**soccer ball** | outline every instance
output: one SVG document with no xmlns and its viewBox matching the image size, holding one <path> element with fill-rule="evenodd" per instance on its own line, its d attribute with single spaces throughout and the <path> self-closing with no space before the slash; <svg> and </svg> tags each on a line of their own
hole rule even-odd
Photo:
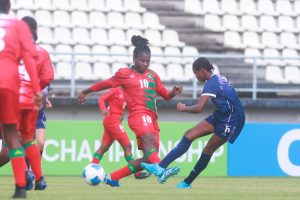
<svg viewBox="0 0 300 200">
<path fill-rule="evenodd" d="M 82 173 L 82 177 L 85 179 L 86 183 L 92 186 L 96 186 L 97 185 L 103 181 L 104 181 L 105 173 L 103 167 L 99 166 L 101 165 L 90 163 L 92 164 L 88 164 L 84 169 Z"/>
</svg>

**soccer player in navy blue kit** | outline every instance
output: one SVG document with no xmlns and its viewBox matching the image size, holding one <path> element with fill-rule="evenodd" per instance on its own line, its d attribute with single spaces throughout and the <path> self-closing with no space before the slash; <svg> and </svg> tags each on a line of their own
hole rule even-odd
<svg viewBox="0 0 300 200">
<path fill-rule="evenodd" d="M 175 187 L 180 188 L 191 188 L 191 184 L 202 171 L 206 168 L 213 153 L 221 146 L 228 141 L 228 142 L 233 143 L 239 135 L 245 123 L 245 116 L 243 107 L 232 85 L 228 82 L 226 78 L 220 75 L 213 73 L 214 67 L 206 58 L 200 57 L 193 64 L 193 71 L 196 77 L 200 82 L 205 83 L 200 99 L 196 105 L 188 106 L 182 103 L 177 103 L 177 110 L 181 112 L 196 113 L 202 113 L 209 100 L 212 101 L 216 108 L 214 112 L 203 121 L 197 124 L 186 132 L 181 140 L 175 148 L 169 152 L 161 162 L 157 164 L 152 164 L 142 163 L 141 165 L 143 168 L 159 177 L 158 182 L 163 183 L 174 174 L 169 175 L 166 170 L 169 164 L 185 153 L 189 148 L 191 144 L 195 139 L 214 133 L 203 150 L 203 151 L 198 161 L 188 176 Z"/>
</svg>

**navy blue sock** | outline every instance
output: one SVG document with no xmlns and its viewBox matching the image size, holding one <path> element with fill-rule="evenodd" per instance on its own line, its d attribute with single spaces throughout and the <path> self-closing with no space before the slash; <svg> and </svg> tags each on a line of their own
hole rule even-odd
<svg viewBox="0 0 300 200">
<path fill-rule="evenodd" d="M 164 167 L 162 168 L 167 168 L 169 164 L 178 158 L 186 152 L 189 148 L 192 142 L 184 136 L 175 148 L 170 151 L 166 156 L 159 164 L 159 166 Z"/>
<path fill-rule="evenodd" d="M 187 184 L 191 184 L 196 178 L 207 166 L 211 157 L 211 156 L 204 153 L 202 153 L 199 159 L 194 167 L 194 169 L 190 172 L 189 176 L 185 179 L 184 180 Z"/>
</svg>

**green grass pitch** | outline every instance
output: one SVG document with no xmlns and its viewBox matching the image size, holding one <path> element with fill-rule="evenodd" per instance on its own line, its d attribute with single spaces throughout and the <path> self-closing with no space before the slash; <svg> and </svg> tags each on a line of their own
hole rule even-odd
<svg viewBox="0 0 300 200">
<path fill-rule="evenodd" d="M 47 176 L 48 188 L 44 191 L 30 191 L 26 194 L 28 199 L 37 200 L 78 200 L 94 199 L 117 200 L 124 200 L 128 199 L 133 200 L 183 200 L 187 199 L 204 200 L 288 200 L 300 200 L 300 178 L 291 178 L 265 177 L 261 178 L 255 177 L 199 177 L 193 184 L 193 189 L 177 189 L 173 187 L 182 179 L 179 177 L 171 178 L 164 185 L 158 184 L 154 176 L 144 180 L 135 180 L 132 176 L 122 179 L 120 188 L 113 188 L 107 185 L 103 184 L 96 186 L 90 186 L 85 183 L 81 177 L 63 177 Z M 14 189 L 13 182 L 13 178 L 9 176 L 2 176 L 0 179 L 0 200 L 9 199 L 12 194 Z"/>
</svg>

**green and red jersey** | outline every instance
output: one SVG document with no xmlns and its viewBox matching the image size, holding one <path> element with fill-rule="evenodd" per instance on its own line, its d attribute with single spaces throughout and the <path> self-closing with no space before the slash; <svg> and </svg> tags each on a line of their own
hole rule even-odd
<svg viewBox="0 0 300 200">
<path fill-rule="evenodd" d="M 108 88 L 120 86 L 123 88 L 129 114 L 132 114 L 136 112 L 151 112 L 156 114 L 157 110 L 156 101 L 157 94 L 167 100 L 171 99 L 170 92 L 166 89 L 164 85 L 161 81 L 159 76 L 153 71 L 148 69 L 144 73 L 140 74 L 132 68 L 122 68 L 114 74 L 114 76 L 109 79 L 102 82 L 97 83 L 89 88 L 94 92 L 103 90 Z"/>
</svg>

